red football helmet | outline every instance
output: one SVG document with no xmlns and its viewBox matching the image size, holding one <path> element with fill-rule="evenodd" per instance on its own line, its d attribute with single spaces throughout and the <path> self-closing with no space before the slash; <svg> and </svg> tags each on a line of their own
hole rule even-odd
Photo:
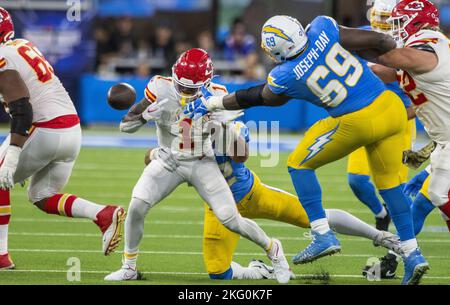
<svg viewBox="0 0 450 305">
<path fill-rule="evenodd" d="M 14 36 L 14 27 L 11 16 L 10 16 L 9 12 L 1 7 L 0 8 L 0 44 L 5 42 L 13 38 Z"/>
<path fill-rule="evenodd" d="M 208 85 L 213 76 L 213 67 L 212 62 L 207 52 L 199 48 L 193 48 L 183 53 L 172 67 L 172 77 L 175 90 L 180 97 L 190 101 L 200 96 L 202 87 Z"/>
<path fill-rule="evenodd" d="M 440 22 L 439 17 L 439 12 L 436 6 L 428 0 L 403 0 L 396 5 L 391 13 L 391 16 L 388 20 L 392 25 L 394 37 L 405 41 L 412 35 L 413 35 L 425 27 L 439 27 Z"/>
</svg>

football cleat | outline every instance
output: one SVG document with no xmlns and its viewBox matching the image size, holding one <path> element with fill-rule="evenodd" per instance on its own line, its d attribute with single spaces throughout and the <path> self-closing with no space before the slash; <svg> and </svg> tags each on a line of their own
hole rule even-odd
<svg viewBox="0 0 450 305">
<path fill-rule="evenodd" d="M 253 260 L 249 263 L 248 268 L 255 270 L 260 274 L 263 279 L 270 279 L 275 280 L 276 278 L 275 274 L 274 269 L 273 267 L 266 264 L 261 260 Z"/>
<path fill-rule="evenodd" d="M 334 254 L 340 252 L 341 248 L 340 243 L 331 229 L 327 233 L 321 234 L 315 231 L 311 231 L 312 241 L 308 247 L 304 250 L 295 255 L 292 260 L 294 264 L 303 264 L 314 261 L 322 257 Z"/>
<path fill-rule="evenodd" d="M 291 271 L 288 263 L 285 257 L 283 249 L 280 241 L 276 239 L 272 239 L 272 244 L 271 248 L 267 253 L 268 257 L 272 262 L 273 270 L 274 268 L 275 277 L 279 283 L 288 283 L 291 277 Z"/>
<path fill-rule="evenodd" d="M 419 285 L 420 281 L 423 276 L 429 269 L 429 264 L 421 253 L 420 249 L 416 249 L 408 256 L 403 258 L 404 263 L 405 267 L 405 273 L 403 279 L 401 283 L 403 285 Z"/>
<path fill-rule="evenodd" d="M 384 231 L 388 231 L 391 220 L 391 219 L 388 212 L 386 216 L 382 218 L 375 217 L 375 225 L 377 230 Z M 387 204 L 383 204 L 384 208 L 385 206 L 386 211 L 388 211 L 386 205 Z"/>
<path fill-rule="evenodd" d="M 15 267 L 15 265 L 11 259 L 9 254 L 7 252 L 6 254 L 0 255 L 0 270 L 5 270 L 14 269 Z"/>
<path fill-rule="evenodd" d="M 123 281 L 138 280 L 140 276 L 136 268 L 126 264 L 124 264 L 120 269 L 108 275 L 103 279 L 106 281 Z"/>
<path fill-rule="evenodd" d="M 381 246 L 389 250 L 391 250 L 400 255 L 404 254 L 403 253 L 401 249 L 400 242 L 400 240 L 398 236 L 386 231 L 381 231 L 378 236 L 377 236 L 373 242 L 374 246 L 379 247 L 377 246 Z"/>
<path fill-rule="evenodd" d="M 113 206 L 107 206 L 97 214 L 97 220 L 93 222 L 98 226 L 103 234 L 102 239 L 102 250 L 104 255 L 108 255 L 113 252 L 118 246 L 121 240 L 122 236 L 123 226 L 125 219 L 126 214 L 125 210 L 121 207 Z"/>
<path fill-rule="evenodd" d="M 362 274 L 364 277 L 374 279 L 377 275 L 381 279 L 391 279 L 395 278 L 398 265 L 397 256 L 391 253 L 389 253 L 380 259 L 378 263 L 370 265 L 366 265 L 363 269 Z"/>
</svg>

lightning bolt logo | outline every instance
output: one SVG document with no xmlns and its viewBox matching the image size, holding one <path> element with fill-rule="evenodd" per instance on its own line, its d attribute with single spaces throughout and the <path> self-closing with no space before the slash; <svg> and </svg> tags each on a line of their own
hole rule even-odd
<svg viewBox="0 0 450 305">
<path fill-rule="evenodd" d="M 276 36 L 293 43 L 293 40 L 288 36 L 284 33 L 284 31 L 276 27 L 269 25 L 268 25 L 264 27 L 262 31 L 264 33 L 270 33 L 275 35 Z"/>
<path fill-rule="evenodd" d="M 307 161 L 311 159 L 321 151 L 322 151 L 325 145 L 333 140 L 333 139 L 329 138 L 335 133 L 339 126 L 339 123 L 334 129 L 318 137 L 316 140 L 311 146 L 307 148 L 310 152 L 306 157 L 301 163 L 301 165 L 305 163 Z"/>
</svg>

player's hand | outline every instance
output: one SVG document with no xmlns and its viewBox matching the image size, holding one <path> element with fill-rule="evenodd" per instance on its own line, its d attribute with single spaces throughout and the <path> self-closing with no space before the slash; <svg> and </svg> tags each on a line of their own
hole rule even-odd
<svg viewBox="0 0 450 305">
<path fill-rule="evenodd" d="M 207 100 L 203 97 L 202 97 L 186 105 L 183 111 L 184 114 L 188 117 L 195 120 L 202 117 L 206 115 L 209 111 L 206 105 Z"/>
<path fill-rule="evenodd" d="M 4 190 L 8 190 L 13 188 L 14 184 L 14 175 L 17 168 L 18 163 L 20 154 L 23 149 L 17 146 L 10 145 L 7 150 L 3 163 L 0 168 L 0 188 Z"/>
<path fill-rule="evenodd" d="M 418 193 L 429 174 L 426 170 L 423 170 L 412 178 L 409 182 L 405 185 L 404 190 L 405 195 L 415 197 Z"/>
<path fill-rule="evenodd" d="M 420 167 L 430 156 L 436 147 L 436 143 L 432 141 L 427 145 L 418 151 L 416 151 L 408 150 L 403 152 L 403 163 L 407 165 L 409 167 L 413 169 L 416 169 Z"/>
<path fill-rule="evenodd" d="M 160 119 L 162 115 L 163 111 L 163 105 L 168 102 L 168 99 L 164 99 L 163 101 L 157 102 L 152 103 L 151 105 L 146 108 L 142 114 L 142 117 L 146 122 L 151 121 L 156 121 Z"/>
</svg>

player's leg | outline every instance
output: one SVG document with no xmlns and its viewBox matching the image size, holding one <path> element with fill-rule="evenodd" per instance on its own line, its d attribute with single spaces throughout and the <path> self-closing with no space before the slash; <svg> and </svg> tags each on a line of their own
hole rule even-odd
<svg viewBox="0 0 450 305">
<path fill-rule="evenodd" d="M 448 209 L 446 205 L 450 200 L 450 142 L 444 146 L 438 145 L 438 146 L 431 156 L 431 169 L 432 171 L 428 189 L 429 198 L 435 206 L 439 208 L 447 217 L 450 217 L 450 209 Z"/>
<path fill-rule="evenodd" d="M 139 250 L 139 245 L 142 239 L 144 231 L 144 226 L 145 218 L 150 209 L 171 193 L 180 184 L 185 180 L 175 171 L 171 172 L 164 168 L 159 160 L 154 160 L 145 168 L 134 188 L 132 194 L 132 198 L 128 210 L 125 222 L 124 239 L 124 251 L 121 269 L 106 276 L 105 280 L 111 281 L 134 280 L 138 279 L 138 273 L 136 267 Z"/>
<path fill-rule="evenodd" d="M 420 253 L 414 232 L 412 216 L 410 208 L 410 203 L 404 194 L 401 184 L 400 169 L 402 165 L 401 161 L 402 157 L 403 143 L 404 132 L 407 124 L 405 110 L 398 98 L 382 99 L 380 105 L 383 110 L 383 114 L 374 115 L 373 124 L 374 138 L 383 137 L 379 140 L 366 146 L 367 153 L 375 184 L 388 207 L 392 219 L 395 225 L 401 241 L 401 248 L 404 253 L 405 269 L 405 275 L 402 284 L 416 284 L 420 280 L 424 273 L 428 268 L 428 264 Z"/>
<path fill-rule="evenodd" d="M 417 236 L 421 231 L 426 218 L 435 208 L 430 199 L 428 193 L 428 189 L 431 176 L 428 176 L 424 182 L 421 189 L 415 198 L 412 204 L 411 208 L 412 218 L 413 216 L 414 232 Z"/>
<path fill-rule="evenodd" d="M 288 168 L 298 196 L 311 222 L 311 231 L 315 242 L 310 244 L 305 250 L 301 252 L 293 258 L 294 263 L 307 263 L 326 255 L 330 255 L 340 251 L 340 244 L 331 230 L 327 221 L 325 211 L 322 206 L 322 193 L 320 185 L 315 172 L 316 169 L 325 164 L 338 160 L 347 155 L 365 143 L 367 134 L 361 131 L 364 127 L 364 120 L 353 120 L 351 116 L 345 116 L 338 118 L 329 117 L 318 122 L 309 129 L 302 140 L 288 158 Z"/>
<path fill-rule="evenodd" d="M 309 228 L 309 221 L 305 211 L 297 197 L 285 191 L 261 183 L 259 177 L 254 174 L 254 185 L 250 193 L 242 199 L 238 205 L 239 211 L 243 217 L 268 219 L 288 223 L 303 228 Z M 389 249 L 399 250 L 399 245 L 398 238 L 389 232 L 380 231 L 347 212 L 340 210 L 330 210 L 325 210 L 330 227 L 338 233 L 347 235 L 363 237 L 372 240 L 376 245 L 380 245 Z"/>
<path fill-rule="evenodd" d="M 348 178 L 348 182 L 355 196 L 372 211 L 375 216 L 377 229 L 387 231 L 389 225 L 390 219 L 386 209 L 382 204 L 377 195 L 376 189 L 370 180 L 370 171 L 365 148 L 361 147 L 353 152 L 349 155 L 347 168 Z"/>
<path fill-rule="evenodd" d="M 116 248 L 121 237 L 121 229 L 125 216 L 125 212 L 123 208 L 111 205 L 105 206 L 80 198 L 75 195 L 61 192 L 69 180 L 76 159 L 79 153 L 81 142 L 81 130 L 79 125 L 71 128 L 58 130 L 38 129 L 39 137 L 30 144 L 30 149 L 23 151 L 25 160 L 24 164 L 28 164 L 32 160 L 39 158 L 38 148 L 47 145 L 48 150 L 41 153 L 48 154 L 52 160 L 42 168 L 32 174 L 28 190 L 28 196 L 30 201 L 41 210 L 49 214 L 53 214 L 67 217 L 82 218 L 86 218 L 92 220 L 100 229 L 102 233 L 102 250 L 106 256 Z M 22 171 L 19 165 L 16 177 L 19 181 L 28 175 L 26 171 Z"/>
<path fill-rule="evenodd" d="M 255 222 L 240 215 L 237 209 L 233 196 L 229 187 L 222 175 L 214 158 L 210 157 L 206 157 L 201 160 L 196 161 L 188 166 L 185 167 L 186 175 L 189 175 L 191 184 L 195 187 L 200 196 L 205 200 L 222 224 L 231 231 L 237 233 L 255 243 L 266 251 L 273 264 L 278 282 L 288 282 L 290 278 L 290 273 L 289 266 L 284 256 L 281 244 L 278 240 L 269 238 L 266 234 Z"/>
</svg>

